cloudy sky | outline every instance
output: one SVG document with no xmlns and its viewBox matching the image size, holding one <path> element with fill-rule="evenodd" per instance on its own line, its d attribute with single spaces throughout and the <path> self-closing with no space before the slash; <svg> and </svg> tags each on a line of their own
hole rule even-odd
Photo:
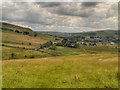
<svg viewBox="0 0 120 90">
<path fill-rule="evenodd" d="M 116 2 L 75 2 L 22 2 L 5 2 L 3 3 L 2 4 L 2 20 L 7 22 L 19 25 L 27 26 L 32 28 L 33 30 L 42 31 L 51 31 L 70 32 L 76 32 L 87 31 L 106 30 L 108 29 L 117 30 L 118 26 L 118 3 Z"/>
</svg>

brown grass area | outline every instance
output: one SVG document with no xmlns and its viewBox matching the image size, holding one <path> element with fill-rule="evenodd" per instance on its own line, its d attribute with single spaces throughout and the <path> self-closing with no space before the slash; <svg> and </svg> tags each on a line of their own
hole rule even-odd
<svg viewBox="0 0 120 90">
<path fill-rule="evenodd" d="M 21 42 L 26 43 L 32 42 L 30 43 L 38 44 L 46 42 L 48 40 L 44 40 L 39 37 L 33 37 L 26 35 L 19 34 L 15 33 L 17 34 L 4 32 L 2 34 L 2 40 L 5 41 L 13 42 L 18 43 L 23 43 Z"/>
</svg>

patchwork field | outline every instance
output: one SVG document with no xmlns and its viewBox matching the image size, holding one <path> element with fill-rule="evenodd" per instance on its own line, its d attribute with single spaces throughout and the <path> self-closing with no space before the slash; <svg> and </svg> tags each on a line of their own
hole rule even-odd
<svg viewBox="0 0 120 90">
<path fill-rule="evenodd" d="M 46 53 L 43 53 L 39 51 L 31 50 L 26 50 L 17 48 L 3 47 L 2 48 L 2 59 L 4 60 L 15 59 L 19 59 L 32 58 L 40 58 L 45 57 L 49 57 L 52 56 Z M 11 56 L 12 53 L 14 53 L 14 57 Z"/>
<path fill-rule="evenodd" d="M 38 46 L 42 43 L 44 43 L 50 40 L 54 39 L 55 38 L 45 35 L 43 35 L 41 34 L 36 37 L 28 36 L 30 35 L 25 35 L 17 33 L 10 31 L 2 31 L 2 40 L 3 42 L 1 43 L 6 44 L 12 44 L 10 45 L 14 44 L 12 45 L 17 44 L 17 46 L 21 46 L 22 44 L 22 42 L 25 46 L 26 48 L 28 44 L 28 46 L 30 46 L 29 43 L 31 43 L 31 46 Z"/>
<path fill-rule="evenodd" d="M 6 60 L 2 62 L 3 72 L 3 88 L 117 88 L 118 86 L 118 58 L 117 54 L 80 54 L 82 55 L 66 56 L 51 57 L 36 59 L 28 59 Z"/>
</svg>

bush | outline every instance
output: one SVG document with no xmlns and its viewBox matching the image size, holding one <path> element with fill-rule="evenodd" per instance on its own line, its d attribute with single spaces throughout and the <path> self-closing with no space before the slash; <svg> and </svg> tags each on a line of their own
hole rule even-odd
<svg viewBox="0 0 120 90">
<path fill-rule="evenodd" d="M 23 31 L 23 34 L 28 35 L 29 35 L 29 32 L 25 31 Z"/>
<path fill-rule="evenodd" d="M 5 46 L 3 43 L 2 46 Z"/>
<path fill-rule="evenodd" d="M 23 45 L 24 45 L 24 43 L 20 43 Z"/>
<path fill-rule="evenodd" d="M 82 44 L 87 46 L 87 44 L 85 43 Z"/>
<path fill-rule="evenodd" d="M 40 45 L 40 49 L 44 49 L 44 45 Z"/>
<path fill-rule="evenodd" d="M 23 49 L 26 49 L 24 46 Z"/>
<path fill-rule="evenodd" d="M 20 33 L 18 30 L 15 30 L 15 32 Z"/>
<path fill-rule="evenodd" d="M 37 37 L 37 34 L 34 34 L 34 37 Z"/>
<path fill-rule="evenodd" d="M 79 46 L 80 45 L 76 43 L 74 46 L 74 48 L 78 48 Z"/>
<path fill-rule="evenodd" d="M 24 57 L 27 57 L 27 55 L 24 55 Z"/>
<path fill-rule="evenodd" d="M 93 46 L 96 46 L 96 43 L 93 43 Z"/>
<path fill-rule="evenodd" d="M 48 49 L 55 50 L 58 48 L 54 45 L 52 46 Z"/>
<path fill-rule="evenodd" d="M 34 56 L 30 56 L 30 58 L 36 58 Z"/>
<path fill-rule="evenodd" d="M 13 53 L 11 53 L 11 57 L 14 57 L 16 55 Z"/>
<path fill-rule="evenodd" d="M 28 44 L 31 45 L 31 43 Z"/>
<path fill-rule="evenodd" d="M 90 42 L 89 45 L 92 45 Z"/>
</svg>

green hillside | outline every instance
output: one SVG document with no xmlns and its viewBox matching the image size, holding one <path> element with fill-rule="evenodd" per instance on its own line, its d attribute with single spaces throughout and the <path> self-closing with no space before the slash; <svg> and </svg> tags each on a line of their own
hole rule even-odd
<svg viewBox="0 0 120 90">
<path fill-rule="evenodd" d="M 37 33 L 28 28 L 26 28 L 19 26 L 11 24 L 6 23 L 2 23 L 2 39 L 3 37 L 2 42 L 5 43 L 9 44 L 7 43 L 12 44 L 19 44 L 24 43 L 24 45 L 28 45 L 28 43 L 31 43 L 31 45 L 38 45 L 42 43 L 44 43 L 50 40 L 54 39 L 55 38 L 50 36 Z"/>
<path fill-rule="evenodd" d="M 3 45 L 2 50 L 3 52 L 2 53 L 3 59 L 7 59 L 22 58 L 29 58 L 33 56 L 35 57 L 33 58 L 38 58 L 42 57 L 51 56 L 45 53 L 43 53 L 39 51 L 31 50 L 34 49 L 40 46 L 40 44 L 44 43 L 51 40 L 54 40 L 55 38 L 51 36 L 40 34 L 35 32 L 28 28 L 26 28 L 19 26 L 7 23 L 2 23 L 1 21 L 2 27 L 2 47 Z M 12 53 L 14 53 L 14 58 L 12 57 L 11 56 Z"/>
</svg>

